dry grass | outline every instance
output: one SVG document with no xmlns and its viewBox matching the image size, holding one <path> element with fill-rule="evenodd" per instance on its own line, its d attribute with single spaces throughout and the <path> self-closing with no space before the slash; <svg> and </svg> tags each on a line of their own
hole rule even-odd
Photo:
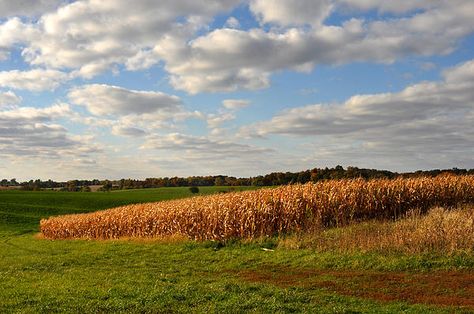
<svg viewBox="0 0 474 314">
<path fill-rule="evenodd" d="M 453 210 L 448 210 L 438 207 L 429 211 L 425 216 L 417 212 L 408 213 L 407 217 L 393 222 L 386 222 L 374 221 L 355 224 L 347 227 L 322 230 L 315 232 L 288 236 L 279 240 L 279 247 L 298 249 L 303 248 L 311 248 L 321 251 L 328 251 L 351 252 L 359 251 L 414 253 L 439 253 L 448 255 L 461 252 L 474 253 L 474 207 L 469 207 Z"/>
<path fill-rule="evenodd" d="M 399 179 L 394 180 L 380 179 L 367 181 L 360 179 L 322 182 L 315 184 L 293 185 L 261 190 L 197 197 L 179 200 L 124 206 L 94 213 L 54 217 L 41 221 L 41 232 L 47 238 L 55 239 L 84 238 L 110 239 L 123 237 L 136 238 L 163 237 L 177 235 L 198 240 L 220 240 L 234 238 L 253 238 L 298 232 L 313 232 L 323 227 L 344 226 L 356 221 L 365 221 L 373 219 L 395 219 L 404 215 L 410 210 L 416 208 L 422 213 L 435 206 L 450 207 L 465 203 L 474 202 L 474 176 L 454 176 L 450 175 L 433 178 Z"/>
</svg>

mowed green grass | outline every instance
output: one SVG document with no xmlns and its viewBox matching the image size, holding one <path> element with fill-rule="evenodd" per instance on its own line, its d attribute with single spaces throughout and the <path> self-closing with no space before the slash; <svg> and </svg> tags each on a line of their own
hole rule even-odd
<svg viewBox="0 0 474 314">
<path fill-rule="evenodd" d="M 322 281 L 341 280 L 323 272 L 359 270 L 389 274 L 394 272 L 413 273 L 463 269 L 467 271 L 474 269 L 474 257 L 468 255 L 448 256 L 406 256 L 402 255 L 318 253 L 310 250 L 262 250 L 274 248 L 276 239 L 265 239 L 248 243 L 240 242 L 222 244 L 213 242 L 197 243 L 190 241 L 165 243 L 157 241 L 100 241 L 70 240 L 52 241 L 37 238 L 39 219 L 49 216 L 93 211 L 131 203 L 155 201 L 191 196 L 188 188 L 162 188 L 158 189 L 122 191 L 107 193 L 32 192 L 0 191 L 0 313 L 37 313 L 62 312 L 66 313 L 107 312 L 167 313 L 180 312 L 243 313 L 252 312 L 281 313 L 300 312 L 319 313 L 390 312 L 394 313 L 469 312 L 469 308 L 439 306 L 427 303 L 421 304 L 408 303 L 400 299 L 384 301 L 334 291 L 326 284 L 297 284 L 306 280 L 300 274 L 296 281 L 280 281 L 281 270 L 309 270 L 322 272 Z M 225 188 L 200 188 L 202 194 L 214 193 Z M 260 272 L 266 272 L 266 278 L 258 277 Z"/>
</svg>

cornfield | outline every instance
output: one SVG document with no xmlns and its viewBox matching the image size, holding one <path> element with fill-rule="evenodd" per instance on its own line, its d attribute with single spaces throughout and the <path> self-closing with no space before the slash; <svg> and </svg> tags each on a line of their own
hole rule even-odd
<svg viewBox="0 0 474 314">
<path fill-rule="evenodd" d="M 474 176 L 443 175 L 433 178 L 393 179 L 378 179 L 366 181 L 362 179 L 346 180 L 336 180 L 300 185 L 290 185 L 269 189 L 194 197 L 186 199 L 124 206 L 94 213 L 60 216 L 42 220 L 40 224 L 42 234 L 47 238 L 54 239 L 85 238 L 108 239 L 122 238 L 182 236 L 197 240 L 223 240 L 233 238 L 255 238 L 295 232 L 307 232 L 316 228 L 345 226 L 353 222 L 375 219 L 396 219 L 406 214 L 409 210 L 416 209 L 423 213 L 436 206 L 451 207 L 466 203 L 474 203 Z"/>
</svg>

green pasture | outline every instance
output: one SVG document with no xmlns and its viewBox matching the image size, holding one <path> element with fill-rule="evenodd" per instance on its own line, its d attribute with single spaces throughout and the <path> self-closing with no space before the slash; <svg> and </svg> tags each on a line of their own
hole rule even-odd
<svg viewBox="0 0 474 314">
<path fill-rule="evenodd" d="M 194 313 L 300 313 L 432 313 L 470 312 L 472 307 L 441 306 L 424 302 L 417 304 L 400 298 L 386 301 L 332 289 L 326 282 L 342 280 L 331 275 L 331 271 L 363 271 L 379 273 L 402 272 L 408 274 L 444 271 L 471 271 L 474 267 L 474 257 L 469 255 L 445 256 L 417 256 L 366 254 L 343 255 L 329 252 L 320 253 L 309 250 L 289 250 L 276 248 L 276 239 L 263 239 L 251 242 L 218 243 L 214 242 L 197 243 L 190 241 L 165 243 L 156 241 L 128 241 L 46 240 L 37 238 L 39 219 L 54 215 L 88 212 L 131 203 L 156 201 L 192 196 L 187 188 L 162 188 L 156 189 L 87 193 L 0 191 L 0 313 L 103 313 Z M 299 274 L 298 280 L 282 281 L 282 274 L 291 279 L 292 270 L 300 274 L 300 270 L 317 271 L 321 279 L 314 285 Z M 200 187 L 200 194 L 214 193 L 227 189 L 223 187 Z M 266 273 L 264 279 L 259 273 Z"/>
</svg>

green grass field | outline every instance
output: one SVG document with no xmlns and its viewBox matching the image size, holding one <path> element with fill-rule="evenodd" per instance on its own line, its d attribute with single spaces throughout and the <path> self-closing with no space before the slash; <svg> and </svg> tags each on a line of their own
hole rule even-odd
<svg viewBox="0 0 474 314">
<path fill-rule="evenodd" d="M 275 248 L 276 239 L 222 244 L 213 242 L 198 243 L 187 241 L 165 243 L 157 241 L 88 241 L 84 240 L 52 241 L 37 238 L 39 220 L 47 216 L 93 211 L 131 203 L 155 201 L 191 196 L 187 188 L 163 188 L 159 189 L 121 191 L 107 193 L 28 192 L 14 191 L 0 191 L 0 313 L 25 313 L 144 312 L 155 313 L 186 312 L 245 313 L 249 311 L 275 313 L 297 312 L 344 313 L 368 312 L 375 313 L 432 313 L 474 312 L 474 296 L 472 292 L 474 257 L 466 253 L 449 257 L 432 255 L 392 255 L 371 253 L 343 254 L 330 252 L 320 253 L 310 250 L 291 250 Z M 202 194 L 209 194 L 225 188 L 200 188 Z"/>
</svg>

